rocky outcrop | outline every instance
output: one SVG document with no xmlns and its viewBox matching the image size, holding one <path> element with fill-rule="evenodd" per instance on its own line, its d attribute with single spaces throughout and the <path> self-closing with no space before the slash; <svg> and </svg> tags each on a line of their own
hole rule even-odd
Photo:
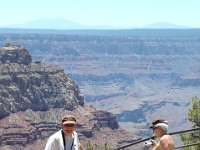
<svg viewBox="0 0 200 150">
<path fill-rule="evenodd" d="M 62 68 L 58 67 L 49 67 L 44 64 L 36 62 L 31 62 L 31 57 L 26 49 L 22 47 L 18 46 L 6 46 L 0 49 L 0 59 L 2 63 L 0 65 L 0 92 L 1 96 L 0 101 L 0 109 L 1 107 L 0 119 L 11 113 L 20 111 L 21 110 L 23 111 L 29 108 L 35 110 L 47 110 L 51 108 L 65 108 L 69 110 L 73 110 L 79 105 L 84 106 L 84 98 L 80 94 L 78 86 L 71 80 L 67 77 Z"/>
<path fill-rule="evenodd" d="M 93 114 L 99 122 L 100 123 L 100 127 L 110 127 L 111 129 L 115 129 L 119 128 L 118 122 L 116 121 L 116 117 L 111 113 L 104 111 L 101 110 L 93 112 Z"/>
<path fill-rule="evenodd" d="M 28 65 L 27 64 L 31 63 L 32 58 L 31 57 L 29 53 L 26 49 L 22 47 L 9 44 L 7 44 L 2 48 L 0 50 L 0 62 L 3 63 L 13 63 L 24 64 Z"/>
<path fill-rule="evenodd" d="M 55 131 L 59 130 L 60 127 L 59 124 L 58 124 L 51 122 L 44 122 L 34 123 L 30 120 L 31 121 L 25 121 L 25 120 L 20 123 L 20 124 L 18 123 L 8 124 L 0 127 L 1 133 L 1 140 L 0 145 L 9 145 L 20 144 L 25 145 L 33 142 L 39 138 L 44 138 L 45 136 L 43 135 L 45 132 L 46 136 L 49 134 L 46 134 L 46 133 Z M 28 125 L 29 126 L 23 126 L 25 125 L 21 123 L 24 123 Z"/>
</svg>

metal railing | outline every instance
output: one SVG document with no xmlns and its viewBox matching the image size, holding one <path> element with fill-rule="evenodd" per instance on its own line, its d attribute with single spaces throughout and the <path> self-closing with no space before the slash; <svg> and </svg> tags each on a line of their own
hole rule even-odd
<svg viewBox="0 0 200 150">
<path fill-rule="evenodd" d="M 138 140 L 132 143 L 122 146 L 119 147 L 112 150 L 124 150 L 124 149 L 137 144 L 147 141 L 156 137 L 152 136 L 144 139 Z M 190 132 L 198 130 L 200 130 L 200 126 L 199 128 L 195 128 L 187 130 L 177 131 L 179 132 L 172 132 L 168 134 L 170 135 L 174 135 L 182 133 Z M 199 143 L 195 143 L 181 146 L 177 147 L 174 148 L 176 149 L 181 149 L 181 148 L 193 146 L 198 145 L 200 144 L 200 141 Z"/>
<path fill-rule="evenodd" d="M 197 143 L 195 143 L 182 146 L 176 147 L 174 148 L 176 149 L 181 149 L 186 147 L 197 146 L 195 145 L 200 145 L 200 142 Z"/>
</svg>

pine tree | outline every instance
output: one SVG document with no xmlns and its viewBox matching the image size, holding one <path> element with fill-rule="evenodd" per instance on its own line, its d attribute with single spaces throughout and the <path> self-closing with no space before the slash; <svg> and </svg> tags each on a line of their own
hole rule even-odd
<svg viewBox="0 0 200 150">
<path fill-rule="evenodd" d="M 191 100 L 192 104 L 192 108 L 190 109 L 189 110 L 188 116 L 190 121 L 195 124 L 194 125 L 193 128 L 200 127 L 200 99 L 196 97 L 193 97 Z M 185 145 L 195 143 L 199 143 L 200 141 L 200 131 L 198 130 L 191 133 L 187 134 L 181 134 L 181 139 L 184 143 Z M 198 144 L 198 145 L 190 147 L 184 148 L 184 150 L 200 150 L 200 144 Z"/>
</svg>

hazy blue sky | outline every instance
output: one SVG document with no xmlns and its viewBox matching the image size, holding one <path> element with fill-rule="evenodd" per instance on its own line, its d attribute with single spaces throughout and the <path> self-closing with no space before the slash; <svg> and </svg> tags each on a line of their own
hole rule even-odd
<svg viewBox="0 0 200 150">
<path fill-rule="evenodd" d="M 180 25 L 186 25 L 194 27 L 200 27 L 200 0 L 0 0 L 0 26 L 12 24 L 24 23 L 30 21 L 38 19 L 48 19 L 61 18 L 66 19 L 73 22 L 82 24 L 87 25 L 107 25 L 117 27 L 141 27 L 147 24 L 158 22 L 169 22 L 173 24 Z"/>
</svg>

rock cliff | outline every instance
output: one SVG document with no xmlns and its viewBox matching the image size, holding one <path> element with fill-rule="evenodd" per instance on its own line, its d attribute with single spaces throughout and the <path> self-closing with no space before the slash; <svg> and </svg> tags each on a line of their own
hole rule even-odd
<svg viewBox="0 0 200 150">
<path fill-rule="evenodd" d="M 0 118 L 2 118 L 9 114 L 14 112 L 23 111 L 29 108 L 33 110 L 47 110 L 50 108 L 64 108 L 69 110 L 73 110 L 79 105 L 84 106 L 84 98 L 80 94 L 78 86 L 74 84 L 74 81 L 70 80 L 65 74 L 62 68 L 58 67 L 49 67 L 39 62 L 31 62 L 31 57 L 26 49 L 19 46 L 14 46 L 10 45 L 4 47 L 0 49 L 0 62 L 1 60 L 0 69 L 1 74 L 0 81 L 2 90 L 0 91 L 1 97 L 1 102 L 0 106 L 1 110 Z M 22 58 L 20 57 L 22 54 Z"/>
<path fill-rule="evenodd" d="M 5 149 L 21 148 L 26 149 L 37 146 L 37 149 L 43 149 L 47 139 L 52 133 L 60 129 L 60 119 L 62 115 L 71 113 L 77 117 L 78 122 L 77 127 L 82 143 L 86 143 L 89 139 L 94 143 L 99 144 L 108 143 L 112 146 L 116 146 L 118 141 L 125 137 L 127 142 L 135 139 L 120 128 L 114 115 L 105 111 L 97 110 L 84 101 L 84 97 L 80 94 L 79 87 L 65 74 L 63 69 L 57 66 L 48 66 L 38 61 L 33 63 L 29 52 L 24 47 L 8 44 L 1 48 L 0 49 L 0 120 L 0 148 Z M 112 141 L 108 140 L 112 137 Z"/>
</svg>

